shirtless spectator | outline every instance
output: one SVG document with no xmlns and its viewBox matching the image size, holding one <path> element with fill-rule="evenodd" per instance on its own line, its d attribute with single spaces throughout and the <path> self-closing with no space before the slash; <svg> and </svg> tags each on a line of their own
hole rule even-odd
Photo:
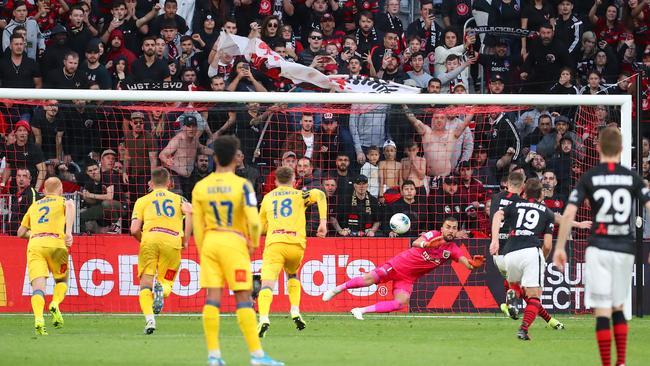
<svg viewBox="0 0 650 366">
<path fill-rule="evenodd" d="M 169 169 L 173 176 L 173 180 L 174 186 L 172 191 L 179 194 L 189 195 L 192 189 L 190 177 L 194 168 L 197 153 L 199 153 L 211 156 L 214 150 L 200 144 L 197 134 L 197 122 L 195 117 L 191 116 L 186 116 L 183 120 L 183 126 L 180 132 L 170 140 L 166 147 L 160 152 L 159 157 L 163 165 Z"/>
<path fill-rule="evenodd" d="M 447 119 L 444 113 L 434 112 L 432 119 L 431 126 L 428 126 L 421 121 L 405 106 L 404 108 L 408 120 L 422 137 L 422 143 L 424 147 L 424 154 L 427 164 L 427 175 L 432 176 L 443 176 L 448 175 L 452 169 L 451 159 L 454 152 L 457 140 L 464 132 L 469 123 L 471 118 L 465 118 L 463 122 L 458 124 L 455 130 L 446 130 L 445 126 Z"/>
<path fill-rule="evenodd" d="M 418 197 L 422 197 L 426 196 L 426 190 L 424 181 L 426 174 L 426 159 L 422 157 L 418 156 L 419 152 L 419 147 L 418 143 L 414 141 L 410 141 L 406 146 L 406 157 L 401 160 L 401 177 L 403 182 L 410 181 L 414 184 Z"/>
<path fill-rule="evenodd" d="M 379 162 L 379 202 L 384 204 L 384 193 L 389 189 L 397 187 L 398 190 L 401 183 L 401 172 L 402 166 L 400 162 L 396 161 L 397 149 L 396 144 L 391 140 L 387 140 L 383 146 L 383 151 L 385 160 Z"/>
</svg>

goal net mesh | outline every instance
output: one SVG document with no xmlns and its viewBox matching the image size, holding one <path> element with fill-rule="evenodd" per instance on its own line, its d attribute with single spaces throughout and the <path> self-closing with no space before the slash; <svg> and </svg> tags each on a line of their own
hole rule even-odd
<svg viewBox="0 0 650 366">
<path fill-rule="evenodd" d="M 0 209 L 1 230 L 4 235 L 14 235 L 32 198 L 28 190 L 40 190 L 45 177 L 58 176 L 64 183 L 66 196 L 76 202 L 79 213 L 75 224 L 76 242 L 71 251 L 71 289 L 64 305 L 65 311 L 138 312 L 137 243 L 128 237 L 131 209 L 137 198 L 147 193 L 151 168 L 165 165 L 173 175 L 172 190 L 190 199 L 193 185 L 213 170 L 212 140 L 219 135 L 234 134 L 242 141 L 237 174 L 252 181 L 259 200 L 275 187 L 274 170 L 281 165 L 295 168 L 297 189 L 322 189 L 328 196 L 328 239 L 309 238 L 304 263 L 299 273 L 303 288 L 303 311 L 344 311 L 393 297 L 390 283 L 347 292 L 326 305 L 319 298 L 326 289 L 375 268 L 409 246 L 409 241 L 428 230 L 439 229 L 446 216 L 454 216 L 459 221 L 459 244 L 465 253 L 489 256 L 489 200 L 505 183 L 503 179 L 511 169 L 523 169 L 528 177 L 539 177 L 545 186 L 546 204 L 557 213 L 563 210 L 568 193 L 581 174 L 599 160 L 595 146 L 599 129 L 609 123 L 620 123 L 620 111 L 614 107 L 555 106 L 363 105 L 301 104 L 280 105 L 229 103 L 38 101 L 4 100 L 0 112 L 0 133 L 4 136 Z M 471 273 L 460 264 L 446 264 L 420 279 L 415 285 L 408 312 L 495 312 L 504 298 L 503 281 L 490 261 L 485 267 Z M 581 271 L 588 232 L 576 230 L 570 245 L 570 264 L 565 274 L 549 271 L 542 304 L 549 309 L 583 312 Z M 168 311 L 199 312 L 205 295 L 198 287 L 198 260 L 194 246 L 185 251 L 174 291 L 165 306 Z M 406 213 L 412 221 L 408 233 L 395 237 L 388 224 L 394 213 Z M 3 294 L 9 303 L 29 304 L 29 285 L 17 289 L 8 282 Z M 281 275 L 272 311 L 288 311 L 285 277 Z M 21 280 L 26 275 L 24 259 L 1 262 L 5 273 L 18 270 Z M 315 237 L 319 212 L 312 206 L 307 213 L 307 233 Z M 254 256 L 254 270 L 260 270 L 261 251 Z M 223 300 L 226 311 L 235 305 L 230 295 Z M 588 220 L 588 211 L 582 207 L 578 219 Z"/>
</svg>

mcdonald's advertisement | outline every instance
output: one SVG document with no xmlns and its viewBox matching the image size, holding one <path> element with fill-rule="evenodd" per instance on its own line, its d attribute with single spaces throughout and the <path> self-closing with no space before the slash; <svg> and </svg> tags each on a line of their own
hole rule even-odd
<svg viewBox="0 0 650 366">
<path fill-rule="evenodd" d="M 298 276 L 302 284 L 301 309 L 306 312 L 344 312 L 354 308 L 393 298 L 391 283 L 385 283 L 361 289 L 351 289 L 339 295 L 335 301 L 324 303 L 320 298 L 325 291 L 349 279 L 371 271 L 402 251 L 408 249 L 410 240 L 398 238 L 310 238 Z M 139 281 L 137 277 L 138 243 L 128 236 L 116 235 L 76 237 L 70 250 L 68 292 L 62 308 L 69 312 L 138 312 Z M 459 263 L 448 262 L 421 278 L 416 284 L 407 311 L 415 313 L 455 313 L 496 312 L 505 297 L 503 279 L 490 259 L 484 267 L 471 272 Z M 29 312 L 31 291 L 26 266 L 26 240 L 10 237 L 2 237 L 3 248 L 0 252 L 0 312 Z M 571 263 L 562 273 L 549 263 L 546 270 L 546 281 L 541 300 L 543 306 L 556 312 L 587 312 L 584 302 L 584 263 Z M 198 283 L 200 265 L 195 246 L 191 242 L 189 248 L 183 250 L 181 263 L 171 296 L 165 302 L 165 312 L 199 312 L 206 298 Z M 466 255 L 482 254 L 488 257 L 489 240 L 464 239 L 456 242 Z M 288 296 L 275 296 L 271 311 L 285 312 L 289 309 Z M 231 292 L 225 289 L 222 305 L 225 311 L 234 311 L 234 299 Z M 252 258 L 251 265 L 253 273 L 259 273 L 262 264 L 261 257 L 263 245 Z M 281 274 L 274 292 L 278 295 L 286 295 L 286 276 Z M 47 293 L 52 294 L 54 282 L 51 277 L 48 281 Z M 650 294 L 646 291 L 646 304 L 650 302 Z"/>
</svg>

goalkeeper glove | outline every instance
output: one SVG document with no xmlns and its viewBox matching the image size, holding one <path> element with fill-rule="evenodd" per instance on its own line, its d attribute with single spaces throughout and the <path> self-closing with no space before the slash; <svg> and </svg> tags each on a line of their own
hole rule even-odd
<svg viewBox="0 0 650 366">
<path fill-rule="evenodd" d="M 485 261 L 485 257 L 481 255 L 474 255 L 468 262 L 475 268 L 481 267 L 484 263 Z"/>
</svg>

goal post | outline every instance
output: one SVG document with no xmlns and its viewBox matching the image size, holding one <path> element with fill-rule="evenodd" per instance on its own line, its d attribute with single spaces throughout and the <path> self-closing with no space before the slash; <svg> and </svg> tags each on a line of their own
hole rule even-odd
<svg viewBox="0 0 650 366">
<path fill-rule="evenodd" d="M 462 215 L 463 230 L 476 237 L 458 240 L 466 254 L 487 254 L 488 241 L 485 236 L 484 212 L 490 193 L 500 189 L 498 181 L 487 185 L 480 202 L 446 202 L 444 189 L 447 179 L 458 184 L 463 163 L 485 151 L 493 141 L 501 138 L 478 132 L 479 124 L 493 123 L 494 115 L 510 113 L 512 122 L 536 106 L 554 106 L 549 110 L 571 110 L 574 130 L 580 129 L 580 136 L 591 136 L 571 162 L 580 165 L 583 172 L 597 162 L 594 139 L 603 120 L 596 120 L 596 107 L 609 106 L 616 113 L 611 120 L 620 124 L 623 134 L 622 164 L 631 167 L 633 142 L 631 96 L 433 94 L 389 94 L 293 92 L 286 93 L 250 92 L 22 89 L 0 89 L 0 115 L 5 114 L 5 127 L 13 130 L 26 110 L 39 109 L 40 114 L 50 100 L 57 100 L 61 108 L 72 112 L 60 114 L 65 131 L 62 148 L 79 150 L 80 175 L 86 176 L 81 159 L 87 159 L 89 147 L 96 143 L 94 161 L 112 152 L 119 162 L 133 147 L 123 146 L 134 115 L 141 111 L 148 123 L 153 111 L 162 110 L 167 116 L 166 137 L 160 137 L 153 158 L 162 160 L 165 145 L 183 129 L 183 116 L 202 117 L 204 124 L 211 124 L 212 107 L 225 118 L 235 118 L 233 130 L 249 128 L 249 123 L 239 124 L 253 102 L 261 104 L 259 112 L 269 112 L 272 104 L 289 105 L 272 111 L 264 121 L 257 121 L 255 134 L 239 135 L 245 153 L 261 154 L 258 175 L 263 181 L 258 197 L 273 183 L 275 170 L 286 156 L 299 160 L 308 152 L 290 151 L 286 146 L 299 132 L 302 115 L 312 114 L 321 131 L 328 114 L 341 117 L 339 124 L 349 131 L 353 123 L 361 123 L 359 116 L 370 116 L 364 122 L 383 124 L 382 135 L 368 139 L 381 150 L 383 160 L 385 147 L 397 145 L 399 163 L 409 146 L 418 145 L 420 157 L 439 147 L 428 145 L 416 134 L 400 105 L 408 105 L 426 126 L 432 124 L 433 115 L 442 109 L 452 123 L 460 123 L 470 113 L 476 121 L 466 126 L 469 136 L 462 151 L 445 151 L 457 160 L 449 170 L 429 172 L 428 159 L 423 186 L 418 186 L 417 195 L 424 195 L 420 206 L 423 219 L 419 229 L 437 229 L 441 217 Z M 331 227 L 326 239 L 310 239 L 300 273 L 305 311 L 345 311 L 391 297 L 390 287 L 375 286 L 366 290 L 351 290 L 332 304 L 319 301 L 324 290 L 349 278 L 370 271 L 407 247 L 409 238 L 391 238 L 384 222 L 382 238 L 366 238 L 367 231 L 359 230 L 353 235 L 343 236 Z M 80 236 L 72 251 L 71 295 L 66 300 L 69 311 L 124 312 L 137 311 L 137 244 L 127 237 Z M 502 280 L 491 263 L 474 274 L 454 265 L 445 265 L 422 278 L 415 286 L 408 311 L 422 313 L 475 312 L 496 313 L 503 296 Z M 550 309 L 584 313 L 582 277 L 586 236 L 585 231 L 574 234 L 570 268 L 564 273 L 547 271 L 552 280 L 541 303 Z M 172 297 L 166 304 L 172 312 L 198 312 L 205 296 L 198 287 L 198 257 L 194 248 L 184 254 Z M 24 285 L 24 248 L 12 239 L 8 245 L 15 249 L 0 254 L 7 289 L 0 291 L 14 307 L 0 307 L 0 311 L 18 311 L 29 304 L 28 285 Z M 122 235 L 128 234 L 129 207 L 146 188 L 149 175 L 148 166 L 137 174 L 129 174 L 125 200 L 121 208 Z M 341 152 L 345 150 L 357 175 L 364 164 L 357 162 L 358 136 L 343 136 L 339 130 Z M 398 183 L 387 187 L 374 187 L 385 194 L 380 214 L 389 218 L 394 200 L 403 196 Z M 337 165 L 329 164 L 327 169 L 322 167 L 318 186 L 298 187 L 327 189 L 323 181 L 337 175 Z M 2 213 L 11 211 L 0 193 L 1 235 L 12 235 Z M 329 216 L 339 216 L 350 204 L 334 197 Z M 281 296 L 274 301 L 272 311 L 278 311 L 289 302 Z M 276 293 L 286 294 L 286 278 L 281 276 Z M 77 100 L 102 102 L 83 104 L 84 113 L 74 111 Z M 255 271 L 259 270 L 262 254 L 257 252 L 252 264 Z M 318 221 L 318 215 L 312 212 L 308 214 L 308 225 Z M 569 179 L 572 183 L 581 172 L 569 170 Z M 226 296 L 223 307 L 232 309 L 234 302 Z M 364 182 L 350 179 L 348 189 Z M 581 209 L 578 216 L 583 220 L 587 218 L 587 210 Z M 72 193 L 81 202 L 85 201 L 81 193 Z M 360 153 L 368 155 L 369 142 Z M 515 163 L 508 162 L 499 175 Z M 42 145 L 55 145 L 43 138 Z M 92 139 L 84 139 L 92 128 Z M 399 170 L 398 175 L 412 174 Z M 319 161 L 311 154 L 312 163 Z M 420 234 L 414 230 L 409 237 Z M 141 159 L 138 164 L 150 163 Z"/>
</svg>

